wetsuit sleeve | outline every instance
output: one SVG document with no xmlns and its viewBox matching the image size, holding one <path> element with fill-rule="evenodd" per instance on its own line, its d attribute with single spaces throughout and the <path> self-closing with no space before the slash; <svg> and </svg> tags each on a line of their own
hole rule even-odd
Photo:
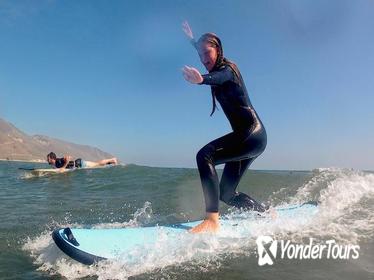
<svg viewBox="0 0 374 280">
<path fill-rule="evenodd" d="M 191 45 L 197 50 L 197 43 L 195 39 L 193 37 L 190 41 Z"/>
<path fill-rule="evenodd" d="M 213 85 L 221 85 L 225 82 L 234 80 L 234 74 L 230 67 L 228 66 L 224 66 L 223 68 L 218 71 L 214 71 L 210 73 L 201 76 L 203 77 L 203 82 L 200 84 Z"/>
</svg>

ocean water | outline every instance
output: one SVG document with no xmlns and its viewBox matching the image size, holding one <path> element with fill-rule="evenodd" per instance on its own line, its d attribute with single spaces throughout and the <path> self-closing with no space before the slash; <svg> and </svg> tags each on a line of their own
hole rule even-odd
<svg viewBox="0 0 374 280">
<path fill-rule="evenodd" d="M 299 244 L 308 244 L 310 238 L 321 244 L 332 239 L 343 245 L 360 245 L 359 259 L 321 259 L 313 260 L 275 259 L 273 265 L 259 266 L 255 237 L 242 230 L 233 230 L 217 235 L 197 235 L 185 246 L 174 247 L 161 242 L 154 248 L 138 248 L 143 257 L 140 263 L 130 263 L 125 260 L 110 260 L 91 266 L 80 265 L 62 253 L 54 244 L 51 237 L 51 230 L 64 226 L 110 228 L 142 226 L 158 223 L 165 224 L 203 218 L 204 204 L 197 169 L 155 168 L 132 165 L 90 170 L 80 170 L 69 173 L 37 177 L 32 176 L 26 171 L 20 171 L 18 167 L 37 167 L 42 165 L 20 162 L 0 162 L 0 279 L 236 279 L 374 279 L 374 173 L 336 168 L 321 168 L 311 171 L 248 171 L 238 189 L 250 194 L 257 199 L 273 206 L 290 204 L 313 200 L 320 201 L 320 212 L 306 225 L 285 224 L 274 226 L 258 226 L 255 230 L 257 235 L 271 235 L 274 239 L 287 240 Z M 247 215 L 221 204 L 221 213 L 228 218 L 237 215 Z"/>
</svg>

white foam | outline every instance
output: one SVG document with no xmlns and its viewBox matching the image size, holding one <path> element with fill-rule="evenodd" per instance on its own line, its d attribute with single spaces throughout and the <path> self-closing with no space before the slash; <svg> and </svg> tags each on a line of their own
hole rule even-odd
<svg viewBox="0 0 374 280">
<path fill-rule="evenodd" d="M 126 222 L 101 223 L 99 224 L 93 225 L 92 228 L 117 228 L 134 227 L 138 227 L 144 225 L 148 223 L 152 220 L 153 216 L 153 212 L 151 204 L 151 202 L 146 201 L 142 207 L 136 210 L 134 214 L 132 214 L 133 218 Z"/>
<path fill-rule="evenodd" d="M 374 174 L 345 169 L 333 168 L 323 168 L 314 170 L 314 175 L 310 181 L 300 188 L 295 196 L 290 201 L 294 203 L 307 200 L 318 200 L 320 203 L 320 211 L 314 222 L 314 226 L 310 227 L 306 233 L 310 235 L 318 236 L 321 238 L 325 238 L 329 236 L 341 242 L 348 243 L 357 243 L 362 240 L 372 237 L 374 233 L 374 217 L 373 213 L 374 191 Z"/>
</svg>

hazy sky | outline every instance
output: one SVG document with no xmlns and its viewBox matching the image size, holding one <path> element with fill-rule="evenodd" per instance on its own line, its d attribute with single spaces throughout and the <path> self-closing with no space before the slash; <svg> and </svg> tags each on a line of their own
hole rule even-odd
<svg viewBox="0 0 374 280">
<path fill-rule="evenodd" d="M 210 118 L 211 100 L 209 87 L 192 85 L 183 80 L 180 69 L 185 63 L 204 71 L 195 51 L 187 41 L 181 29 L 182 20 L 188 20 L 197 38 L 204 32 L 214 32 L 221 37 L 226 57 L 236 62 L 245 80 L 252 102 L 265 125 L 268 135 L 268 146 L 263 155 L 251 166 L 256 169 L 308 169 L 333 166 L 372 170 L 374 165 L 374 1 L 315 0 L 249 1 L 175 1 L 8 1 L 0 0 L 0 116 L 30 134 L 42 134 L 78 143 L 94 145 L 120 157 L 124 162 L 158 166 L 178 166 L 195 167 L 195 153 L 209 141 L 230 132 L 230 126 L 221 109 Z"/>
</svg>

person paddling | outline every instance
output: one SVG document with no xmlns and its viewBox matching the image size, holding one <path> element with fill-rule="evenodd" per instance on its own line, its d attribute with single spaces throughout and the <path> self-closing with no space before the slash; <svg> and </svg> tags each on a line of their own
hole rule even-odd
<svg viewBox="0 0 374 280">
<path fill-rule="evenodd" d="M 62 169 L 83 168 L 92 168 L 96 167 L 103 166 L 110 164 L 116 165 L 118 162 L 116 158 L 104 159 L 96 162 L 84 160 L 80 158 L 73 160 L 71 156 L 65 155 L 65 156 L 61 158 L 57 158 L 56 154 L 54 152 L 50 152 L 47 156 L 47 160 L 48 164 L 52 165 L 56 168 Z"/>
</svg>

